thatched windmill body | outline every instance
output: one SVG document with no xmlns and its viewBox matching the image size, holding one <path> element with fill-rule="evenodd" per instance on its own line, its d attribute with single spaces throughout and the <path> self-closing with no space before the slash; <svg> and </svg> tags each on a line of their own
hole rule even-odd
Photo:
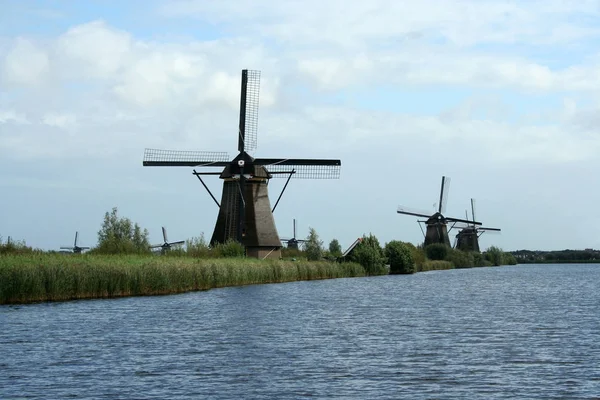
<svg viewBox="0 0 600 400">
<path fill-rule="evenodd" d="M 270 257 L 279 258 L 282 244 L 275 226 L 273 213 L 291 178 L 318 179 L 334 179 L 339 178 L 341 163 L 340 159 L 299 159 L 277 158 L 254 158 L 247 153 L 256 149 L 260 79 L 260 71 L 242 70 L 239 122 L 237 137 L 239 154 L 232 159 L 224 152 L 188 151 L 145 149 L 143 166 L 215 167 L 220 168 L 220 172 L 199 172 L 194 169 L 193 173 L 200 181 L 219 208 L 216 224 L 210 242 L 211 246 L 231 240 L 236 240 L 245 246 L 247 256 L 262 258 Z M 220 204 L 202 179 L 201 175 L 217 175 L 224 181 Z M 271 207 L 268 192 L 268 181 L 276 177 L 288 178 L 274 206 Z"/>
<path fill-rule="evenodd" d="M 398 206 L 397 213 L 402 214 L 415 216 L 428 219 L 417 222 L 421 223 L 425 223 L 426 227 L 424 243 L 424 246 L 434 243 L 443 243 L 449 247 L 451 246 L 448 231 L 448 224 L 451 224 L 450 230 L 458 223 L 471 223 L 477 225 L 482 225 L 479 222 L 444 216 L 447 201 L 447 197 L 449 188 L 450 178 L 443 176 L 442 179 L 439 203 L 434 214 L 428 214 L 425 212 L 414 210 L 402 206 Z"/>
<path fill-rule="evenodd" d="M 474 223 L 475 219 L 475 199 L 471 198 L 472 221 L 467 224 L 467 226 L 463 226 L 461 230 L 456 234 L 455 248 L 465 251 L 469 251 L 480 252 L 480 249 L 478 240 L 481 235 L 486 232 L 501 232 L 500 228 L 494 228 L 478 226 Z M 467 218 L 468 220 L 468 213 L 466 213 Z"/>
</svg>

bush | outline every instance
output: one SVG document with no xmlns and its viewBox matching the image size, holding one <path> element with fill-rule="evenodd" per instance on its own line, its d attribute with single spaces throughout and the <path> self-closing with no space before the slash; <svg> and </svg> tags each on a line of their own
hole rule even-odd
<svg viewBox="0 0 600 400">
<path fill-rule="evenodd" d="M 281 250 L 281 254 L 282 258 L 287 260 L 291 259 L 298 260 L 305 260 L 307 259 L 306 254 L 302 251 L 303 250 L 284 247 Z"/>
<path fill-rule="evenodd" d="M 500 248 L 493 246 L 492 246 L 488 248 L 484 254 L 486 260 L 490 262 L 493 266 L 498 266 L 503 265 L 503 252 Z"/>
<path fill-rule="evenodd" d="M 517 263 L 516 259 L 513 254 L 506 252 L 504 252 L 503 255 L 503 260 L 505 265 L 516 265 Z"/>
<path fill-rule="evenodd" d="M 341 257 L 342 253 L 342 249 L 340 244 L 338 240 L 334 238 L 329 244 L 329 251 L 330 255 L 332 258 L 336 258 Z"/>
<path fill-rule="evenodd" d="M 486 257 L 482 254 L 477 252 L 473 252 L 472 254 L 473 258 L 473 263 L 474 267 L 482 267 L 491 265 L 491 263 L 484 258 Z"/>
<path fill-rule="evenodd" d="M 150 253 L 150 245 L 148 239 L 149 233 L 145 228 L 143 231 L 137 223 L 133 224 L 128 218 L 119 218 L 117 214 L 117 209 L 115 206 L 110 213 L 106 211 L 101 230 L 98 233 L 98 246 L 92 250 L 92 253 L 105 254 L 129 254 L 138 253 L 136 254 Z"/>
<path fill-rule="evenodd" d="M 213 257 L 233 258 L 236 257 L 244 257 L 246 254 L 246 249 L 243 244 L 242 244 L 236 240 L 229 239 L 224 243 L 218 243 L 212 248 Z"/>
<path fill-rule="evenodd" d="M 193 237 L 187 240 L 186 241 L 186 255 L 194 257 L 210 257 L 210 249 L 206 241 L 203 233 L 198 237 Z"/>
<path fill-rule="evenodd" d="M 473 253 L 460 250 L 456 249 L 448 249 L 448 253 L 446 259 L 448 261 L 452 262 L 455 268 L 470 268 L 475 266 L 475 263 Z"/>
<path fill-rule="evenodd" d="M 368 275 L 382 275 L 388 272 L 387 271 L 385 264 L 386 259 L 378 240 L 374 235 L 371 234 L 368 236 L 363 235 L 362 240 L 352 251 L 348 257 L 349 261 L 356 262 L 362 265 Z"/>
<path fill-rule="evenodd" d="M 411 249 L 404 243 L 400 241 L 391 241 L 385 245 L 384 252 L 390 266 L 390 274 L 410 274 L 415 272 L 415 268 L 414 261 L 412 257 Z"/>
<path fill-rule="evenodd" d="M 0 255 L 5 254 L 31 254 L 36 252 L 40 252 L 42 250 L 35 250 L 25 244 L 27 243 L 23 240 L 16 240 L 18 241 L 13 240 L 9 237 L 5 243 L 0 235 Z"/>
<path fill-rule="evenodd" d="M 433 243 L 425 247 L 425 254 L 429 260 L 445 260 L 447 257 L 449 249 L 445 244 L 439 243 Z"/>
</svg>

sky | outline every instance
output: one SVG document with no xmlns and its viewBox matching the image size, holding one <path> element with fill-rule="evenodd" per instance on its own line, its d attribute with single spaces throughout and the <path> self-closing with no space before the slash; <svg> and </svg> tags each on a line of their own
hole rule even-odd
<svg viewBox="0 0 600 400">
<path fill-rule="evenodd" d="M 0 0 L 0 234 L 48 250 L 71 245 L 78 230 L 81 245 L 94 246 L 105 213 L 112 209 L 149 230 L 151 243 L 162 243 L 161 225 L 166 227 L 171 241 L 212 234 L 218 209 L 189 167 L 142 167 L 144 148 L 220 151 L 236 156 L 240 77 L 242 68 L 262 71 L 256 157 L 329 158 L 342 159 L 340 180 L 291 180 L 274 214 L 280 237 L 291 237 L 294 217 L 297 221 L 297 238 L 305 237 L 312 226 L 326 245 L 335 237 L 345 248 L 361 235 L 374 233 L 382 244 L 395 239 L 420 244 L 424 239 L 416 218 L 395 212 L 400 205 L 433 213 L 443 175 L 451 178 L 446 216 L 463 217 L 472 197 L 476 200 L 476 217 L 486 226 L 503 229 L 500 234 L 485 233 L 480 239 L 481 247 L 497 246 L 507 251 L 600 248 L 600 217 L 593 213 L 599 199 L 600 141 L 600 2 L 584 0 L 420 0 L 325 1 L 225 0 L 116 0 Z M 286 180 L 273 178 L 268 186 L 273 205 Z M 205 181 L 218 198 L 223 182 L 209 175 Z"/>
</svg>

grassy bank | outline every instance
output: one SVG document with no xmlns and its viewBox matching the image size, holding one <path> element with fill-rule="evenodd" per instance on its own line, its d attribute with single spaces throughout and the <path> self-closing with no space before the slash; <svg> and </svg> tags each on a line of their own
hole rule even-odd
<svg viewBox="0 0 600 400">
<path fill-rule="evenodd" d="M 5 255 L 0 256 L 0 304 L 21 303 L 129 296 L 169 294 L 231 286 L 319 279 L 364 276 L 366 272 L 359 264 L 351 263 L 263 260 L 241 258 L 199 259 L 184 257 L 165 257 L 130 255 L 114 256 L 43 254 Z"/>
</svg>

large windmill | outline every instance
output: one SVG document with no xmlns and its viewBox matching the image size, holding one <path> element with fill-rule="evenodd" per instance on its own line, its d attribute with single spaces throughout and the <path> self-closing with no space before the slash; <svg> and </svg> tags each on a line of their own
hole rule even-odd
<svg viewBox="0 0 600 400">
<path fill-rule="evenodd" d="M 166 229 L 165 227 L 162 227 L 162 231 L 163 237 L 164 242 L 162 244 L 158 244 L 150 246 L 150 249 L 156 249 L 160 248 L 162 253 L 166 253 L 168 251 L 173 247 L 184 245 L 185 241 L 183 241 L 169 242 L 168 239 Z"/>
<path fill-rule="evenodd" d="M 292 249 L 296 249 L 296 251 L 299 247 L 299 243 L 302 243 L 307 241 L 303 239 L 297 239 L 296 236 L 296 221 L 297 220 L 293 219 L 293 237 L 288 239 L 286 238 L 282 238 L 281 240 L 287 243 L 287 248 Z"/>
<path fill-rule="evenodd" d="M 467 226 L 463 226 L 456 236 L 455 248 L 465 251 L 469 251 L 480 252 L 480 249 L 478 239 L 484 232 L 500 232 L 502 229 L 477 226 L 474 222 L 476 218 L 475 215 L 475 199 L 471 198 L 472 221 L 467 224 Z M 468 213 L 466 213 L 467 218 L 468 220 Z"/>
<path fill-rule="evenodd" d="M 282 245 L 275 226 L 273 213 L 291 178 L 335 179 L 339 177 L 341 161 L 337 159 L 298 159 L 276 158 L 254 158 L 247 153 L 256 149 L 257 137 L 260 76 L 260 71 L 242 70 L 239 121 L 237 137 L 239 154 L 233 160 L 224 152 L 188 151 L 145 149 L 143 166 L 215 167 L 222 168 L 221 172 L 197 172 L 194 168 L 193 173 L 201 182 L 219 208 L 219 212 L 211 240 L 211 246 L 231 239 L 236 240 L 245 246 L 247 256 L 262 258 L 270 257 L 279 258 Z M 224 181 L 220 204 L 202 180 L 201 175 L 217 175 Z M 275 177 L 288 178 L 273 208 L 270 204 L 267 185 L 269 180 Z"/>
<path fill-rule="evenodd" d="M 439 203 L 434 214 L 429 214 L 416 210 L 412 210 L 402 206 L 398 207 L 397 213 L 426 218 L 428 219 L 424 221 L 419 221 L 419 223 L 424 222 L 426 227 L 424 246 L 434 243 L 443 243 L 449 247 L 451 246 L 448 234 L 448 223 L 452 224 L 450 229 L 452 229 L 456 223 L 465 223 L 477 225 L 481 225 L 480 222 L 444 216 L 447 201 L 447 197 L 449 188 L 450 178 L 443 176 L 442 179 Z"/>
<path fill-rule="evenodd" d="M 69 250 L 73 253 L 78 254 L 82 253 L 82 251 L 91 248 L 89 247 L 82 247 L 78 246 L 78 232 L 76 232 L 73 246 L 71 247 L 60 247 L 61 250 Z"/>
</svg>

